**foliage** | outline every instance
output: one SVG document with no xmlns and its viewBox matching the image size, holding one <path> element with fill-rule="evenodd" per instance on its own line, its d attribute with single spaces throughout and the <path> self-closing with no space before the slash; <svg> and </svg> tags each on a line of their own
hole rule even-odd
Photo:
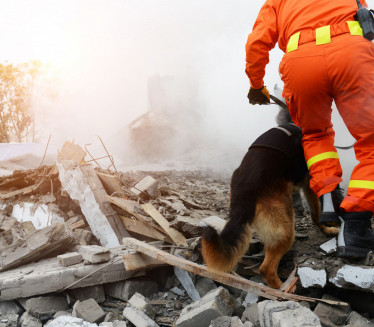
<svg viewBox="0 0 374 327">
<path fill-rule="evenodd" d="M 31 61 L 31 62 L 19 64 L 0 64 L 0 143 L 14 141 L 20 142 L 29 140 L 32 138 L 34 123 L 33 114 L 31 108 L 32 97 L 36 87 L 38 78 L 43 74 L 43 65 L 37 61 Z"/>
</svg>

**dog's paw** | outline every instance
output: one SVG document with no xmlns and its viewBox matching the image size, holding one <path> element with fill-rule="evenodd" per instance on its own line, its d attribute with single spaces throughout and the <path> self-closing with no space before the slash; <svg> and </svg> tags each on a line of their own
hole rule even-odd
<svg viewBox="0 0 374 327">
<path fill-rule="evenodd" d="M 339 228 L 335 227 L 329 227 L 322 225 L 320 225 L 320 228 L 321 230 L 325 235 L 334 236 L 338 235 L 339 231 Z"/>
</svg>

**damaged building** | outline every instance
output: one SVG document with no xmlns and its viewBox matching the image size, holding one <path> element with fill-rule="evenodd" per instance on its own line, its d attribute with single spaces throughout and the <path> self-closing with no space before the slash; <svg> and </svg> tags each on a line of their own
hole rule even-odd
<svg viewBox="0 0 374 327">
<path fill-rule="evenodd" d="M 67 141 L 60 150 L 55 164 L 38 166 L 34 169 L 16 170 L 11 174 L 0 178 L 0 326 L 115 326 L 175 326 L 179 327 L 216 326 L 374 326 L 374 256 L 370 253 L 366 259 L 354 262 L 335 257 L 337 239 L 324 236 L 312 223 L 307 209 L 301 201 L 296 208 L 296 241 L 282 261 L 278 272 L 284 283 L 280 290 L 271 289 L 264 284 L 258 269 L 264 257 L 262 241 L 254 234 L 248 253 L 241 260 L 234 275 L 207 270 L 203 263 L 200 251 L 200 237 L 205 224 L 222 231 L 228 213 L 229 179 L 207 171 L 151 171 L 119 172 L 115 169 L 106 170 L 95 167 L 81 147 Z"/>
</svg>

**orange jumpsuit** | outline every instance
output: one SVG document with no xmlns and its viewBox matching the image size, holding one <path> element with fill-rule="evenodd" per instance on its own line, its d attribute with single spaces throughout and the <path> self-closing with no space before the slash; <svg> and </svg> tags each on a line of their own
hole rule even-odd
<svg viewBox="0 0 374 327">
<path fill-rule="evenodd" d="M 246 71 L 252 88 L 261 88 L 264 83 L 265 67 L 269 60 L 268 52 L 278 43 L 281 50 L 286 52 L 278 69 L 284 84 L 283 96 L 286 100 L 293 121 L 303 129 L 303 147 L 311 178 L 310 187 L 319 196 L 332 191 L 341 180 L 342 172 L 337 152 L 334 146 L 334 132 L 331 120 L 332 104 L 333 98 L 348 129 L 357 142 L 354 147 L 356 156 L 359 162 L 352 173 L 346 196 L 341 205 L 342 209 L 348 212 L 359 211 L 374 211 L 374 44 L 360 35 L 351 35 L 350 22 L 354 21 L 354 16 L 358 8 L 355 0 L 330 1 L 326 0 L 267 0 L 261 9 L 246 45 Z M 326 25 L 329 34 L 322 44 L 315 36 L 322 30 L 326 30 Z M 287 48 L 293 35 L 297 35 L 296 49 Z M 367 6 L 364 0 L 360 0 L 363 6 Z"/>
</svg>

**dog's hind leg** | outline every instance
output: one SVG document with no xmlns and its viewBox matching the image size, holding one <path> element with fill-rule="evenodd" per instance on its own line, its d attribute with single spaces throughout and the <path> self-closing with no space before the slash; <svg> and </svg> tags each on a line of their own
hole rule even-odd
<svg viewBox="0 0 374 327">
<path fill-rule="evenodd" d="M 280 261 L 284 254 L 289 250 L 293 243 L 294 239 L 294 214 L 292 202 L 292 184 L 286 184 L 287 190 L 280 191 L 272 194 L 272 197 L 262 198 L 258 200 L 256 208 L 256 213 L 253 226 L 264 243 L 265 253 L 265 258 L 259 270 L 266 283 L 271 287 L 279 289 L 283 282 L 279 278 L 277 272 Z"/>
</svg>

